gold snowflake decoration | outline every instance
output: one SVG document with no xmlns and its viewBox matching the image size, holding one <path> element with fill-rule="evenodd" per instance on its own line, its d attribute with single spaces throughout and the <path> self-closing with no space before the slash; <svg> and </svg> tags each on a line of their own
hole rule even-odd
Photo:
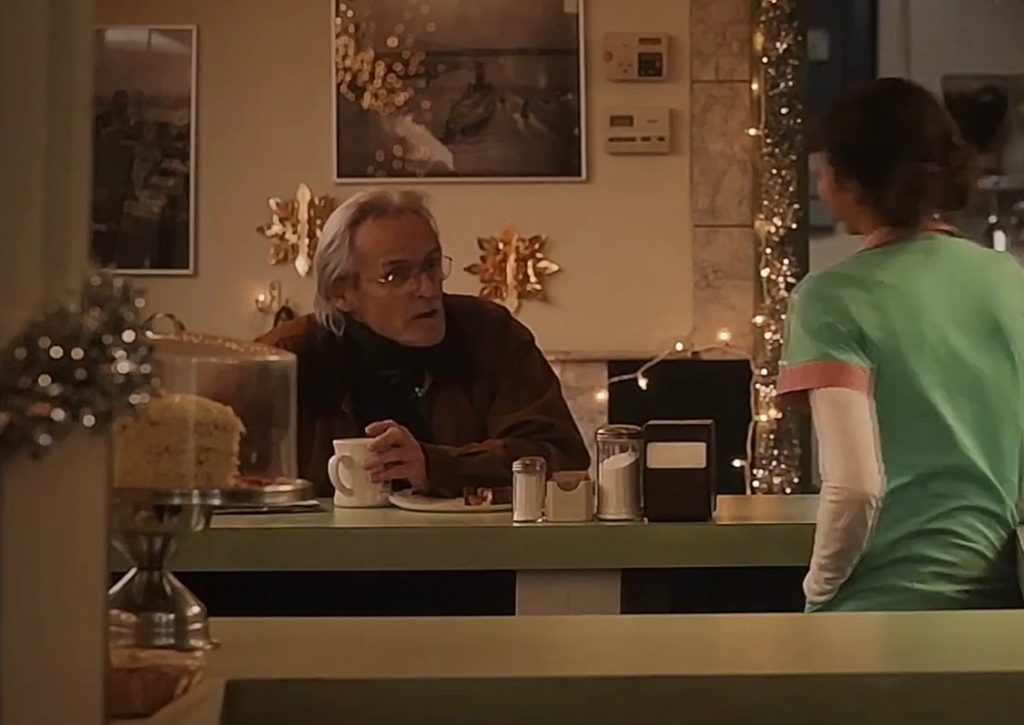
<svg viewBox="0 0 1024 725">
<path fill-rule="evenodd" d="M 541 235 L 523 237 L 513 228 L 507 228 L 499 237 L 478 238 L 478 246 L 482 253 L 478 262 L 466 267 L 465 271 L 478 277 L 480 281 L 480 297 L 501 303 L 514 313 L 518 312 L 523 300 L 547 301 L 545 286 L 546 278 L 560 271 L 560 266 L 546 257 L 547 238 Z"/>
<path fill-rule="evenodd" d="M 270 223 L 258 227 L 257 231 L 272 241 L 269 260 L 272 265 L 293 263 L 299 275 L 304 277 L 308 275 L 324 223 L 338 205 L 338 200 L 330 196 L 315 196 L 305 183 L 299 185 L 294 199 L 269 198 L 268 202 L 272 217 Z"/>
</svg>

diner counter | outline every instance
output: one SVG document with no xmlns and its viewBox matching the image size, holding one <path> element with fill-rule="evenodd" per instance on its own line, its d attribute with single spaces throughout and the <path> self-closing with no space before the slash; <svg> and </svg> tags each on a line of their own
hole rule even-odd
<svg viewBox="0 0 1024 725">
<path fill-rule="evenodd" d="M 210 528 L 186 541 L 171 566 L 179 572 L 414 572 L 515 571 L 515 613 L 534 615 L 573 614 L 612 614 L 622 611 L 623 570 L 716 568 L 725 569 L 802 568 L 810 561 L 818 497 L 804 496 L 719 496 L 715 521 L 700 523 L 659 523 L 513 524 L 509 513 L 477 514 L 416 513 L 397 509 L 335 509 L 330 500 L 323 500 L 324 511 L 313 513 L 215 515 Z M 113 551 L 113 569 L 124 570 L 125 561 Z M 1024 554 L 1024 530 L 1019 539 Z"/>
<path fill-rule="evenodd" d="M 661 523 L 513 524 L 509 513 L 483 514 L 414 513 L 397 509 L 337 509 L 326 499 L 323 513 L 216 515 L 210 529 L 185 542 L 173 565 L 179 571 L 292 571 L 612 570 L 649 568 L 807 566 L 811 553 L 817 496 L 719 496 L 715 523 Z"/>
<path fill-rule="evenodd" d="M 652 617 L 566 617 L 401 619 L 221 619 L 211 623 L 223 646 L 210 654 L 207 686 L 152 721 L 172 725 L 202 722 L 197 714 L 205 707 L 209 723 L 258 725 L 285 722 L 301 725 L 334 721 L 343 714 L 345 722 L 465 723 L 476 722 L 528 723 L 563 722 L 620 723 L 692 722 L 795 723 L 923 723 L 1014 722 L 1024 707 L 1024 611 L 805 615 L 712 615 Z"/>
</svg>

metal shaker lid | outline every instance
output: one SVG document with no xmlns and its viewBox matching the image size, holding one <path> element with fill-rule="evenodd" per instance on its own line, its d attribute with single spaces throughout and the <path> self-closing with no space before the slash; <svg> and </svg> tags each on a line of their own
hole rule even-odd
<svg viewBox="0 0 1024 725">
<path fill-rule="evenodd" d="M 636 440 L 642 438 L 642 430 L 639 426 L 623 424 L 604 425 L 597 429 L 596 434 L 596 438 L 598 442 L 607 441 Z"/>
<path fill-rule="evenodd" d="M 546 460 L 542 457 L 534 456 L 520 458 L 514 461 L 512 465 L 512 471 L 515 473 L 544 473 L 546 470 Z"/>
</svg>

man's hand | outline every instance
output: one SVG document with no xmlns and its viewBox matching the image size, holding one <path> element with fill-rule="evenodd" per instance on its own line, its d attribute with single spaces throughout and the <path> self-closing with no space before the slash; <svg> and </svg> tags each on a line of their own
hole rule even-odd
<svg viewBox="0 0 1024 725">
<path fill-rule="evenodd" d="M 415 489 L 425 489 L 428 485 L 425 456 L 421 446 L 408 429 L 391 420 L 371 423 L 366 429 L 366 434 L 374 439 L 369 445 L 370 453 L 363 467 L 371 472 L 371 481 L 378 483 L 384 483 L 396 480 L 407 480 Z"/>
</svg>

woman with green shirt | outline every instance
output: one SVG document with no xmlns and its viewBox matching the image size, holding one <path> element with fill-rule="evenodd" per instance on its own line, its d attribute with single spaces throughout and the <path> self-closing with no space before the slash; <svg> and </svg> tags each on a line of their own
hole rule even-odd
<svg viewBox="0 0 1024 725">
<path fill-rule="evenodd" d="M 779 395 L 808 397 L 819 448 L 822 487 L 812 562 L 804 586 L 809 611 L 1001 608 L 1022 605 L 1014 557 L 1024 438 L 1024 271 L 1011 255 L 991 251 L 959 237 L 940 215 L 965 207 L 974 183 L 971 156 L 951 118 L 929 92 L 906 80 L 883 78 L 832 107 L 823 124 L 819 194 L 851 232 L 867 236 L 863 251 L 802 281 L 791 300 Z"/>
</svg>

